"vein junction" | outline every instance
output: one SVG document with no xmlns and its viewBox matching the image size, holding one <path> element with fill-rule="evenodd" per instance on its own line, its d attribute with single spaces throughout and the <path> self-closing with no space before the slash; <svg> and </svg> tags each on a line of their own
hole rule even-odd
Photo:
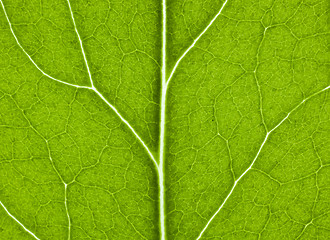
<svg viewBox="0 0 330 240">
<path fill-rule="evenodd" d="M 158 163 L 146 144 L 129 123 L 119 112 L 102 94 L 94 85 L 94 84 L 81 38 L 76 25 L 71 5 L 69 0 L 67 2 L 75 31 L 78 38 L 83 57 L 90 81 L 92 87 L 86 86 L 82 86 L 69 83 L 55 78 L 44 72 L 35 62 L 29 54 L 28 54 L 20 43 L 13 29 L 2 0 L 0 0 L 4 12 L 12 34 L 14 37 L 18 45 L 24 53 L 38 70 L 45 76 L 57 82 L 77 88 L 82 88 L 92 90 L 107 104 L 128 127 L 146 150 L 156 167 L 159 178 L 159 187 L 160 191 L 159 196 L 160 207 L 159 205 L 160 217 L 160 225 L 161 239 L 165 240 L 165 195 L 164 172 L 164 157 L 165 135 L 165 119 L 166 99 L 166 95 L 169 83 L 179 64 L 186 55 L 195 45 L 197 41 L 201 38 L 221 13 L 228 0 L 226 0 L 219 11 L 207 26 L 188 48 L 178 60 L 172 70 L 168 79 L 166 79 L 166 0 L 162 1 L 163 13 L 162 52 L 162 78 L 161 101 L 161 113 L 160 136 L 160 141 L 159 164 Z M 60 176 L 65 188 L 65 206 L 68 217 L 69 229 L 68 239 L 70 239 L 70 233 L 71 223 L 67 203 L 67 192 L 68 182 L 66 184 Z M 55 169 L 57 173 L 59 172 Z M 51 155 L 50 157 L 52 162 Z"/>
<path fill-rule="evenodd" d="M 193 42 L 182 55 L 177 61 L 171 72 L 167 80 L 166 77 L 166 23 L 167 19 L 166 14 L 166 0 L 163 0 L 162 3 L 163 12 L 162 13 L 163 16 L 162 21 L 163 24 L 162 29 L 162 78 L 161 101 L 161 120 L 160 124 L 159 157 L 158 173 L 159 179 L 159 187 L 160 191 L 159 196 L 160 207 L 159 205 L 160 217 L 160 228 L 161 240 L 166 240 L 165 217 L 165 181 L 164 175 L 165 153 L 165 149 L 164 151 L 165 143 L 165 129 L 166 103 L 166 96 L 169 84 L 179 64 L 189 51 L 194 47 L 196 43 L 204 34 L 218 17 L 221 13 L 228 0 L 225 1 L 219 11 L 210 22 L 207 26 Z"/>
<path fill-rule="evenodd" d="M 330 86 L 327 87 L 311 95 L 303 100 L 290 111 L 275 127 L 268 131 L 267 132 L 265 137 L 255 157 L 250 165 L 235 181 L 233 185 L 228 194 L 220 206 L 217 210 L 212 216 L 207 223 L 199 235 L 196 240 L 199 240 L 208 227 L 212 221 L 221 210 L 229 198 L 232 194 L 239 181 L 240 181 L 249 170 L 251 170 L 260 153 L 268 138 L 270 134 L 278 128 L 284 121 L 288 119 L 291 114 L 295 111 L 307 101 L 313 97 L 329 89 L 330 87 Z"/>
<path fill-rule="evenodd" d="M 119 112 L 98 90 L 94 85 L 89 67 L 83 46 L 78 30 L 77 30 L 71 7 L 69 0 L 67 0 L 75 30 L 76 33 L 78 37 L 84 60 L 86 66 L 90 81 L 91 85 L 91 87 L 72 84 L 55 78 L 44 72 L 35 62 L 32 58 L 25 50 L 22 46 L 17 38 L 17 37 L 13 30 L 12 25 L 10 21 L 6 11 L 3 3 L 2 0 L 0 0 L 3 9 L 8 23 L 10 28 L 11 32 L 15 39 L 17 44 L 37 69 L 45 76 L 57 82 L 70 86 L 77 88 L 79 88 L 88 89 L 93 91 L 112 109 L 117 115 L 129 128 L 137 138 L 143 146 L 155 164 L 157 164 L 155 158 L 147 146 L 142 139 L 128 122 Z"/>
<path fill-rule="evenodd" d="M 12 34 L 15 39 L 17 44 L 32 63 L 43 75 L 57 82 L 73 87 L 86 89 L 94 91 L 115 113 L 126 125 L 129 128 L 145 149 L 155 165 L 158 172 L 160 192 L 159 198 L 160 204 L 160 217 L 161 239 L 165 240 L 165 200 L 164 167 L 165 126 L 166 95 L 168 88 L 168 86 L 177 68 L 182 60 L 209 28 L 222 12 L 228 0 L 225 1 L 219 11 L 210 22 L 207 26 L 180 57 L 175 64 L 168 78 L 166 78 L 166 0 L 163 0 L 163 27 L 162 38 L 163 42 L 162 49 L 162 66 L 161 113 L 160 136 L 160 144 L 159 163 L 158 163 L 148 147 L 130 124 L 120 113 L 102 94 L 94 85 L 94 84 L 81 38 L 76 25 L 70 2 L 71 1 L 67 0 L 68 7 L 70 11 L 74 29 L 78 38 L 83 57 L 90 81 L 91 86 L 82 86 L 69 83 L 55 78 L 46 73 L 39 67 L 28 53 L 27 53 L 18 40 L 16 35 L 14 32 L 2 0 L 0 0 L 3 10 Z M 207 228 L 215 217 L 221 210 L 233 192 L 238 183 L 249 170 L 251 170 L 270 134 L 277 128 L 289 117 L 291 113 L 298 109 L 306 101 L 324 91 L 328 90 L 330 86 L 329 86 L 324 89 L 308 97 L 301 102 L 294 108 L 272 129 L 268 131 L 255 157 L 249 167 L 237 178 L 228 194 L 220 206 L 207 223 L 201 232 L 197 239 L 200 239 Z M 68 216 L 69 230 L 68 239 L 70 239 L 70 231 L 71 223 L 69 213 L 67 206 L 67 188 L 70 183 L 66 183 L 61 179 L 65 188 L 65 202 L 66 212 Z M 11 218 L 12 218 L 36 239 L 39 239 L 10 213 L 0 200 L 0 204 Z"/>
<path fill-rule="evenodd" d="M 226 0 L 223 4 L 219 11 L 210 22 L 207 26 L 198 36 L 193 42 L 182 55 L 178 60 L 172 70 L 168 79 L 167 80 L 167 85 L 168 85 L 174 74 L 178 66 L 181 61 L 186 55 L 195 45 L 197 41 L 201 38 L 214 22 L 219 16 L 224 8 L 228 0 Z"/>
<path fill-rule="evenodd" d="M 126 125 L 131 131 L 139 141 L 147 152 L 150 157 L 155 165 L 159 172 L 159 167 L 155 158 L 148 147 L 132 126 L 130 124 L 120 113 L 102 94 L 94 85 L 88 62 L 86 56 L 81 38 L 79 33 L 77 29 L 75 21 L 70 2 L 71 1 L 67 0 L 68 7 L 70 11 L 71 16 L 75 31 L 79 41 L 86 68 L 90 79 L 91 87 L 72 84 L 58 79 L 51 76 L 42 70 L 36 63 L 23 47 L 19 41 L 13 29 L 11 22 L 9 18 L 2 0 L 0 0 L 1 5 L 8 23 L 10 30 L 16 42 L 20 48 L 29 59 L 36 68 L 45 76 L 55 81 L 72 87 L 86 89 L 94 91 L 98 95 L 115 113 Z M 43 138 L 46 142 L 47 147 L 49 151 L 49 157 L 53 167 L 55 171 L 64 185 L 65 199 L 64 201 L 65 205 L 65 210 L 67 215 L 68 221 L 68 240 L 70 240 L 71 236 L 71 221 L 68 209 L 67 202 L 67 188 L 70 183 L 66 183 L 63 179 L 59 174 L 53 163 L 48 145 L 48 141 L 43 137 L 33 128 L 34 131 Z M 0 205 L 4 208 L 8 215 L 15 220 L 18 224 L 22 226 L 25 231 L 32 235 L 36 239 L 40 240 L 36 235 L 29 230 L 11 214 L 9 212 L 0 200 Z"/>
</svg>

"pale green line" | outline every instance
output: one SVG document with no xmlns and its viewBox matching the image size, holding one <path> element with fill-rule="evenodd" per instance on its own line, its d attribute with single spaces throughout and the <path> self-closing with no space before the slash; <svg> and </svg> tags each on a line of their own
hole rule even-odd
<svg viewBox="0 0 330 240">
<path fill-rule="evenodd" d="M 0 204 L 11 218 L 15 220 L 23 229 L 35 238 L 35 239 L 40 240 L 37 236 L 28 229 L 17 219 L 13 216 L 3 204 L 0 200 Z"/>
<path fill-rule="evenodd" d="M 93 89 L 94 85 L 91 74 L 89 67 L 89 66 L 86 56 L 83 46 L 81 38 L 79 33 L 77 29 L 74 17 L 72 10 L 71 5 L 69 0 L 67 0 L 68 5 L 70 12 L 74 27 L 75 31 L 79 41 L 81 50 L 82 52 L 85 64 L 85 66 L 86 66 L 89 77 L 92 87 Z"/>
<path fill-rule="evenodd" d="M 90 74 L 86 57 L 83 48 L 82 49 L 83 54 L 85 62 L 85 64 L 87 64 L 88 73 L 91 81 L 92 87 L 76 85 L 75 84 L 71 84 L 55 78 L 44 72 L 34 61 L 31 56 L 27 53 L 18 40 L 16 35 L 13 30 L 12 25 L 10 21 L 3 3 L 2 0 L 0 0 L 3 10 L 10 28 L 12 34 L 16 41 L 16 42 L 21 49 L 24 53 L 38 70 L 44 75 L 49 78 L 57 82 L 59 82 L 66 85 L 78 88 L 80 88 L 92 90 L 98 94 L 100 96 L 100 92 L 93 86 L 93 82 Z M 115 107 L 108 102 L 103 96 L 101 100 L 106 100 L 105 101 L 118 116 L 132 131 L 137 138 L 141 143 L 146 150 L 153 161 L 157 165 L 156 161 L 153 155 L 147 146 L 138 135 L 131 125 L 125 120 Z M 78 36 L 81 44 L 80 46 L 82 47 L 82 43 L 79 34 Z M 78 31 L 76 29 L 76 32 L 78 35 Z M 75 22 L 74 25 L 75 27 Z"/>
<path fill-rule="evenodd" d="M 161 99 L 160 128 L 159 151 L 159 163 L 158 167 L 159 187 L 159 198 L 160 232 L 160 236 L 161 240 L 166 240 L 165 215 L 165 191 L 164 174 L 165 176 L 164 169 L 164 164 L 165 160 L 164 157 L 165 135 L 165 127 L 166 115 L 165 117 L 166 109 L 166 94 L 167 90 L 166 71 L 166 19 L 167 21 L 166 12 L 166 0 L 163 0 L 162 3 L 162 58 L 161 80 Z"/>
<path fill-rule="evenodd" d="M 7 14 L 5 7 L 2 1 L 3 0 L 0 0 L 4 13 L 10 28 L 12 34 L 16 41 L 16 42 L 21 49 L 24 53 L 38 70 L 44 75 L 49 78 L 53 80 L 61 83 L 67 85 L 78 88 L 92 89 L 90 87 L 77 85 L 66 82 L 55 78 L 49 75 L 42 70 L 34 61 L 31 56 L 27 53 L 18 40 L 16 35 L 13 30 L 12 25 Z"/>
<path fill-rule="evenodd" d="M 75 30 L 76 33 L 79 40 L 80 45 L 84 60 L 87 70 L 92 87 L 91 88 L 117 115 L 129 128 L 140 142 L 146 150 L 149 155 L 154 163 L 155 163 L 157 167 L 157 163 L 153 155 L 146 144 L 145 143 L 130 124 L 119 112 L 115 107 L 111 104 L 106 99 L 97 89 L 94 85 L 94 84 L 91 73 L 89 67 L 82 41 L 76 25 L 70 2 L 71 1 L 67 0 L 71 16 Z"/>
<path fill-rule="evenodd" d="M 133 133 L 143 146 L 146 150 L 150 157 L 154 163 L 157 168 L 157 165 L 158 167 L 157 162 L 153 155 L 146 144 L 145 143 L 137 133 L 134 129 L 129 123 L 118 111 L 111 103 L 107 101 L 105 97 L 94 87 L 93 86 L 93 91 L 111 108 L 117 115 L 121 120 L 123 122 L 124 122 Z"/>
<path fill-rule="evenodd" d="M 173 68 L 167 81 L 167 85 L 168 85 L 174 74 L 178 66 L 181 61 L 186 55 L 195 45 L 196 43 L 204 34 L 210 27 L 218 17 L 221 13 L 225 6 L 228 0 L 226 0 L 223 4 L 219 11 L 210 22 L 207 26 L 193 42 L 188 48 L 182 55 L 178 60 Z"/>
<path fill-rule="evenodd" d="M 224 200 L 223 202 L 207 223 L 199 235 L 196 240 L 199 240 L 217 214 L 219 213 L 233 192 L 237 184 L 247 172 L 251 169 L 258 157 L 263 147 L 267 140 L 269 135 L 281 125 L 287 118 L 305 102 L 315 96 L 325 91 L 330 88 L 330 86 L 327 87 L 313 94 L 306 98 L 302 101 L 289 112 L 274 128 L 267 132 L 267 133 L 255 157 L 250 165 L 240 176 L 234 183 L 230 191 L 227 196 Z"/>
</svg>

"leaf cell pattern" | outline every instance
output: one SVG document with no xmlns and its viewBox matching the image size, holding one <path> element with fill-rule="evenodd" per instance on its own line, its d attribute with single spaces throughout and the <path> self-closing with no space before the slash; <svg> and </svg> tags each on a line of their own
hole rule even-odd
<svg viewBox="0 0 330 240">
<path fill-rule="evenodd" d="M 124 1 L 110 0 L 63 0 L 41 1 L 1 0 L 0 17 L 0 239 L 174 239 L 328 239 L 330 235 L 330 198 L 329 183 L 330 167 L 329 30 L 328 26 L 329 2 L 319 0 L 275 0 L 259 1 L 227 0 L 223 1 L 135 0 Z"/>
</svg>

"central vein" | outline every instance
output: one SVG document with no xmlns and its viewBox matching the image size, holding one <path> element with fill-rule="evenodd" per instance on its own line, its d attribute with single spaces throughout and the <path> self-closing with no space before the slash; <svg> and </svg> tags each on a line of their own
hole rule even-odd
<svg viewBox="0 0 330 240">
<path fill-rule="evenodd" d="M 165 240 L 165 202 L 164 169 L 164 156 L 165 134 L 165 118 L 166 96 L 167 87 L 166 76 L 166 0 L 163 0 L 162 3 L 163 12 L 162 25 L 162 68 L 161 72 L 162 76 L 161 87 L 161 109 L 160 107 L 161 115 L 160 127 L 159 160 L 158 170 L 159 182 L 159 202 L 160 230 L 161 240 Z"/>
</svg>

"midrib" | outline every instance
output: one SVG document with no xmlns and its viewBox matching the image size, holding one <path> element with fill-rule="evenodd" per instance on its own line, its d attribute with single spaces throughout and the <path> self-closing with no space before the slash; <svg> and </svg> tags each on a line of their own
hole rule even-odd
<svg viewBox="0 0 330 240">
<path fill-rule="evenodd" d="M 168 79 L 166 79 L 166 23 L 167 19 L 166 14 L 166 0 L 162 0 L 162 59 L 161 82 L 161 101 L 160 116 L 161 114 L 160 123 L 159 151 L 159 162 L 157 166 L 159 181 L 158 180 L 159 188 L 159 206 L 160 226 L 160 230 L 161 240 L 166 240 L 165 215 L 165 180 L 164 178 L 165 174 L 164 170 L 165 156 L 164 152 L 165 142 L 165 138 L 166 106 L 166 97 L 168 86 L 177 68 L 181 61 L 186 55 L 195 45 L 196 43 L 204 34 L 218 17 L 220 15 L 228 0 L 225 0 L 217 14 L 215 15 L 209 23 L 192 43 L 178 59 L 169 75 Z"/>
<path fill-rule="evenodd" d="M 166 98 L 167 87 L 166 72 L 166 0 L 163 0 L 162 3 L 162 58 L 161 81 L 161 104 L 160 113 L 161 117 L 160 128 L 159 151 L 159 156 L 158 173 L 159 181 L 158 179 L 159 189 L 159 201 L 160 231 L 160 236 L 161 240 L 165 240 L 165 199 L 164 173 L 164 161 L 165 133 L 165 120 Z"/>
<path fill-rule="evenodd" d="M 159 179 L 159 198 L 160 236 L 161 240 L 166 240 L 165 215 L 165 182 L 164 178 L 165 174 L 164 172 L 165 156 L 164 152 L 165 142 L 165 125 L 166 95 L 168 86 L 171 79 L 180 62 L 212 24 L 221 13 L 228 0 L 224 2 L 220 10 L 207 26 L 180 57 L 177 61 L 170 74 L 168 79 L 166 79 L 166 0 L 162 0 L 162 60 L 161 83 L 161 106 L 160 110 L 161 118 L 160 125 L 159 148 L 159 160 L 158 164 L 148 147 L 130 124 L 117 110 L 113 105 L 109 103 L 103 95 L 95 88 L 89 68 L 82 42 L 75 23 L 69 0 L 67 0 L 76 33 L 78 37 L 83 56 L 91 82 L 91 87 L 72 84 L 55 78 L 44 72 L 34 61 L 28 53 L 27 53 L 18 40 L 15 34 L 2 1 L 0 0 L 4 13 L 9 25 L 10 30 L 18 45 L 32 63 L 42 74 L 55 81 L 77 88 L 83 88 L 91 90 L 95 92 L 116 114 L 129 128 L 145 149 L 156 166 Z M 290 111 L 272 130 L 268 131 L 262 144 L 255 158 L 252 162 L 248 169 L 246 169 L 242 175 L 236 180 L 229 193 L 218 209 L 209 220 L 197 238 L 200 239 L 203 234 L 216 215 L 217 215 L 233 192 L 236 185 L 242 178 L 252 167 L 258 156 L 270 133 L 280 126 L 290 115 L 293 112 L 299 108 L 304 102 L 330 88 L 328 85 L 327 87 L 313 94 L 306 98 Z M 11 218 L 12 218 L 36 239 L 39 239 L 10 213 L 0 200 L 0 204 Z M 63 182 L 66 190 L 68 184 Z M 68 239 L 70 239 L 70 226 L 69 231 Z M 68 209 L 66 209 L 67 213 L 68 215 Z M 70 224 L 70 218 L 69 220 L 69 226 Z"/>
</svg>

